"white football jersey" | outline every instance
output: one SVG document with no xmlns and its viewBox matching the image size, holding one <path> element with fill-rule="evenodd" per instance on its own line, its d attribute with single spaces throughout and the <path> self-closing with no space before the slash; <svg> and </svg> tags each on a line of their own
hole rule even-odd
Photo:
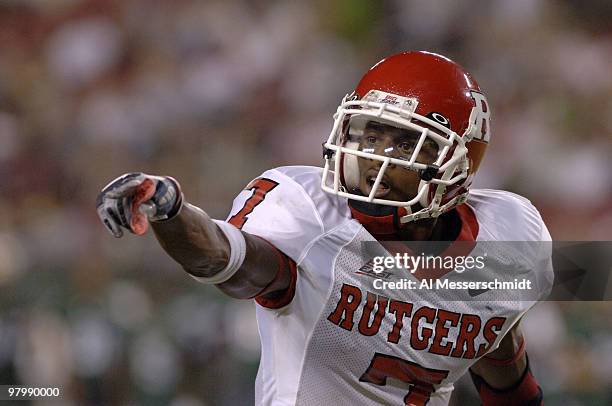
<svg viewBox="0 0 612 406">
<path fill-rule="evenodd" d="M 256 311 L 262 348 L 261 360 L 256 381 L 256 405 L 263 405 L 447 405 L 455 382 L 481 357 L 495 349 L 505 334 L 538 299 L 500 300 L 496 291 L 477 292 L 479 301 L 472 300 L 465 290 L 456 294 L 466 294 L 466 300 L 444 300 L 436 291 L 405 289 L 388 290 L 374 289 L 373 282 L 385 275 L 393 280 L 397 271 L 374 275 L 368 265 L 372 259 L 362 243 L 378 244 L 375 239 L 352 215 L 346 200 L 323 192 L 320 186 L 322 169 L 316 167 L 292 166 L 269 170 L 253 181 L 236 197 L 228 220 L 246 232 L 265 238 L 297 263 L 296 287 L 278 301 L 257 300 Z M 550 236 L 538 212 L 528 200 L 508 192 L 492 190 L 471 190 L 467 204 L 457 207 L 462 223 L 461 238 L 479 241 L 550 241 Z M 534 288 L 546 293 L 552 282 L 551 250 L 527 248 L 512 255 L 488 254 L 487 267 L 517 278 L 527 276 L 535 282 Z M 439 279 L 462 278 L 460 273 L 450 272 Z M 400 276 L 420 282 L 415 275 L 405 272 Z"/>
</svg>

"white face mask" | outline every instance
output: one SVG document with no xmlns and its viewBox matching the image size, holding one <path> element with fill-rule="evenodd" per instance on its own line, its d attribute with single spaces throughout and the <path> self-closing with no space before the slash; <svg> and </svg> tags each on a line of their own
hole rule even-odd
<svg viewBox="0 0 612 406">
<path fill-rule="evenodd" d="M 361 101 L 344 97 L 334 117 L 334 125 L 325 146 L 325 164 L 321 186 L 325 192 L 359 201 L 406 208 L 409 214 L 399 219 L 403 223 L 426 217 L 436 217 L 449 208 L 466 200 L 464 194 L 441 206 L 441 198 L 447 186 L 453 185 L 467 178 L 468 167 L 466 142 L 470 140 L 460 136 L 443 125 L 446 119 L 442 116 L 429 118 L 416 113 L 417 99 L 398 96 L 372 89 Z M 384 176 L 389 164 L 418 172 L 421 178 L 417 193 L 408 200 L 400 201 L 386 199 Z M 358 157 L 380 162 L 380 169 L 375 173 L 369 173 L 367 196 L 357 189 L 361 175 L 358 163 Z M 418 203 L 422 206 L 422 210 L 412 213 L 412 206 Z"/>
</svg>

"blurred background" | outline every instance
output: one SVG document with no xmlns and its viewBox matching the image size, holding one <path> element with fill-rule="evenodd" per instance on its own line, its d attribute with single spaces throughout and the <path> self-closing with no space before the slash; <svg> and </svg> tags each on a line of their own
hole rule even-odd
<svg viewBox="0 0 612 406">
<path fill-rule="evenodd" d="M 612 2 L 604 0 L 422 1 L 387 0 L 289 1 L 219 0 L 4 0 L 0 2 L 0 234 L 0 384 L 61 386 L 65 396 L 59 404 L 78 405 L 114 404 L 192 406 L 253 404 L 254 380 L 260 353 L 253 303 L 228 300 L 213 288 L 196 284 L 165 256 L 153 237 L 113 239 L 98 222 L 94 206 L 96 193 L 118 174 L 137 170 L 177 177 L 188 199 L 218 218 L 224 218 L 241 188 L 265 169 L 286 164 L 321 165 L 321 143 L 328 135 L 336 106 L 369 67 L 387 54 L 410 49 L 430 50 L 447 55 L 473 73 L 488 96 L 493 112 L 493 136 L 475 185 L 509 190 L 527 196 L 540 210 L 555 240 L 612 240 Z M 534 308 L 524 323 L 532 366 L 545 391 L 547 405 L 612 405 L 612 302 L 544 303 Z M 453 405 L 478 404 L 469 379 L 460 381 L 454 395 Z"/>
</svg>

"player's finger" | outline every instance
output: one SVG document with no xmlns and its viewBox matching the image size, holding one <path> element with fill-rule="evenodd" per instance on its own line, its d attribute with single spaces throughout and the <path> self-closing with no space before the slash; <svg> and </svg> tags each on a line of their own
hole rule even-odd
<svg viewBox="0 0 612 406">
<path fill-rule="evenodd" d="M 115 179 L 105 186 L 102 190 L 102 194 L 109 195 L 107 194 L 111 193 L 113 198 L 117 197 L 117 189 L 121 193 L 125 193 L 125 190 L 133 187 L 132 181 L 138 184 L 146 177 L 143 173 L 139 172 L 133 172 L 121 176 Z M 126 188 L 125 185 L 129 184 Z"/>
<path fill-rule="evenodd" d="M 110 182 L 104 187 L 102 188 L 102 192 L 105 192 L 118 186 L 130 180 L 140 177 L 144 175 L 140 172 L 132 172 L 123 175 L 114 179 Z"/>
<path fill-rule="evenodd" d="M 144 179 L 143 175 L 142 179 L 138 178 L 129 180 L 122 183 L 108 190 L 107 196 L 111 198 L 118 198 L 133 195 L 137 189 Z"/>
</svg>

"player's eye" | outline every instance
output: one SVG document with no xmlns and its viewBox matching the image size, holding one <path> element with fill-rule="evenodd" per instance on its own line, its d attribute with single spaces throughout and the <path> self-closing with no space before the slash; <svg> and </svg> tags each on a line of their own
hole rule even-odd
<svg viewBox="0 0 612 406">
<path fill-rule="evenodd" d="M 366 140 L 368 144 L 373 145 L 377 143 L 377 137 L 370 135 L 371 136 L 367 136 Z"/>
<path fill-rule="evenodd" d="M 411 154 L 413 150 L 413 143 L 409 142 L 403 142 L 399 144 L 398 147 L 401 153 L 406 154 Z"/>
</svg>

